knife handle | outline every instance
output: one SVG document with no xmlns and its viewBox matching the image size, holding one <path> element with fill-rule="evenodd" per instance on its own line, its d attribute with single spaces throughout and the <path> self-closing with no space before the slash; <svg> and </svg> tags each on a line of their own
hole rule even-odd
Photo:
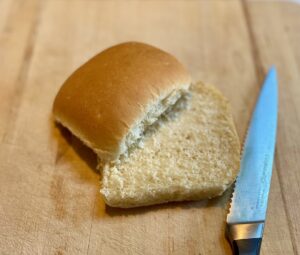
<svg viewBox="0 0 300 255">
<path fill-rule="evenodd" d="M 233 251 L 234 255 L 259 255 L 262 238 L 253 238 L 251 239 L 247 239 L 233 240 L 232 244 L 233 248 Z"/>
<path fill-rule="evenodd" d="M 260 249 L 261 245 L 264 226 L 264 222 L 254 222 L 252 223 L 243 223 L 231 224 L 227 224 L 227 229 L 226 233 L 232 247 L 233 253 L 235 255 L 260 255 Z"/>
</svg>

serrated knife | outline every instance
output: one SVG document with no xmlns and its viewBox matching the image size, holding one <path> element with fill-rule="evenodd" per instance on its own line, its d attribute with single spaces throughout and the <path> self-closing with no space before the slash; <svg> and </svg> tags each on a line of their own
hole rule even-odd
<svg viewBox="0 0 300 255">
<path fill-rule="evenodd" d="M 277 115 L 278 101 L 277 74 L 274 66 L 269 71 L 263 85 L 254 110 L 245 141 L 242 155 L 240 172 L 235 183 L 234 191 L 232 196 L 230 208 L 227 217 L 227 222 L 226 233 L 231 245 L 234 254 L 245 255 L 256 255 L 260 253 L 260 249 L 266 216 L 267 206 L 271 179 L 275 145 L 276 141 Z"/>
</svg>

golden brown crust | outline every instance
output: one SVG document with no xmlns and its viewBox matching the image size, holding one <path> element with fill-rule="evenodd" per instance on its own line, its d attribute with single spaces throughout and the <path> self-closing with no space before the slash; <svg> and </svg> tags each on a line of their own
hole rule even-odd
<svg viewBox="0 0 300 255">
<path fill-rule="evenodd" d="M 134 42 L 128 42 L 111 47 L 102 52 L 94 57 L 74 72 L 65 82 L 58 93 L 55 100 L 53 109 L 56 119 L 69 129 L 83 141 L 108 160 L 114 159 L 119 155 L 120 143 L 137 120 L 144 116 L 147 107 L 175 90 L 182 89 L 187 89 L 190 83 L 190 77 L 184 67 L 171 55 L 161 50 L 146 44 Z"/>
</svg>

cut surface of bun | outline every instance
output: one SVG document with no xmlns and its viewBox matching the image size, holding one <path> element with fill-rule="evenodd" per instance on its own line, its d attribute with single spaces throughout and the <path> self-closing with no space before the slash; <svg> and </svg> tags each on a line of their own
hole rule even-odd
<svg viewBox="0 0 300 255">
<path fill-rule="evenodd" d="M 156 133 L 144 139 L 144 148 L 139 148 L 133 151 L 130 156 L 117 164 L 105 166 L 103 170 L 102 186 L 101 191 L 107 204 L 114 207 L 121 207 L 125 208 L 157 204 L 171 201 L 196 200 L 215 197 L 220 195 L 232 184 L 236 177 L 239 169 L 240 155 L 240 148 L 239 139 L 236 131 L 228 102 L 214 86 L 198 83 L 192 86 L 192 93 L 188 109 L 181 112 L 175 121 L 167 121 L 162 123 Z"/>
<path fill-rule="evenodd" d="M 187 96 L 191 80 L 185 68 L 171 55 L 157 48 L 143 43 L 133 42 L 127 42 L 108 48 L 94 57 L 74 72 L 65 82 L 59 91 L 55 99 L 53 109 L 56 120 L 68 129 L 88 146 L 96 152 L 101 162 L 117 161 L 121 155 L 126 156 L 128 151 L 141 145 L 144 134 L 163 114 L 171 109 L 178 101 Z"/>
</svg>

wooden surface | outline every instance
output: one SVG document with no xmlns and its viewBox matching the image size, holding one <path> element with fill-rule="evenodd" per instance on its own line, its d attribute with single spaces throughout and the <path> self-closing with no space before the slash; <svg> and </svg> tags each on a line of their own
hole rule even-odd
<svg viewBox="0 0 300 255">
<path fill-rule="evenodd" d="M 51 113 L 52 103 L 56 93 L 62 83 L 74 69 L 98 52 L 113 44 L 129 40 L 144 41 L 162 48 L 174 54 L 188 67 L 194 78 L 215 84 L 229 99 L 233 107 L 235 120 L 239 135 L 243 138 L 249 118 L 265 73 L 270 65 L 275 64 L 279 72 L 280 96 L 278 139 L 267 221 L 261 254 L 300 254 L 300 153 L 300 111 L 299 107 L 300 89 L 300 6 L 294 3 L 265 1 L 162 1 L 157 0 L 139 1 L 32 0 L 22 1 L 0 0 L 0 254 L 156 254 L 231 254 L 229 245 L 224 237 L 225 218 L 229 192 L 219 199 L 188 203 L 176 203 L 139 209 L 121 210 L 106 207 L 99 193 L 99 175 L 95 171 L 96 160 L 94 154 L 64 130 L 60 130 L 54 125 Z"/>
</svg>

